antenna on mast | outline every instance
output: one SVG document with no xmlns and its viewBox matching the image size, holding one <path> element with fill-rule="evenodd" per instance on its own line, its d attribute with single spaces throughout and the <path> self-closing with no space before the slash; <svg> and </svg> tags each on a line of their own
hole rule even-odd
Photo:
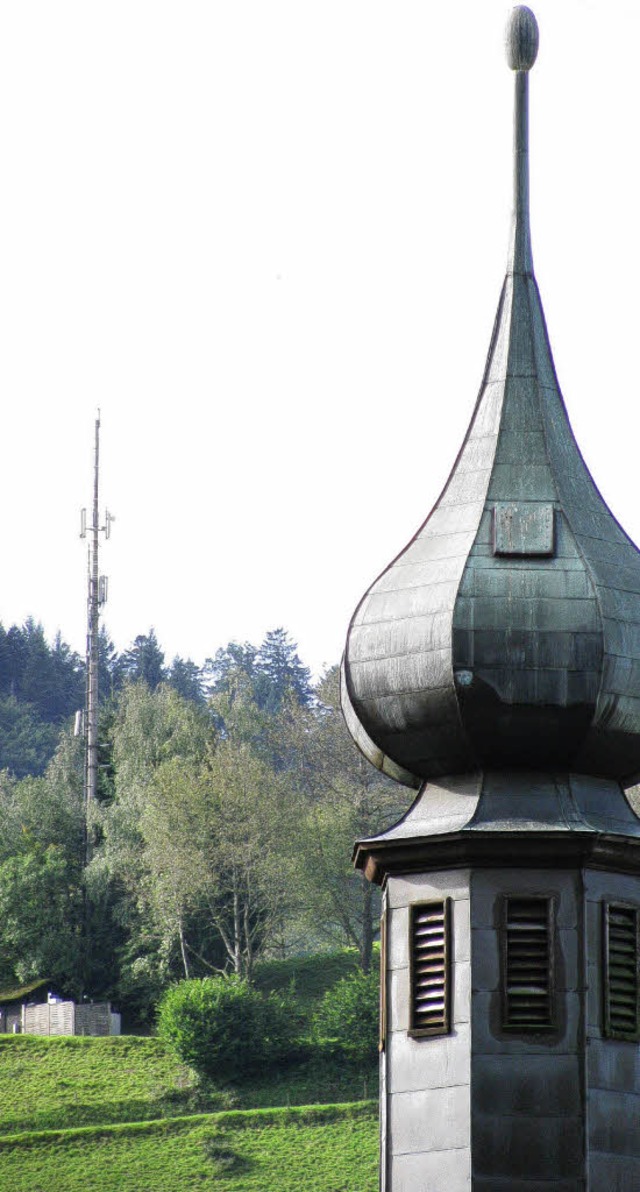
<svg viewBox="0 0 640 1192">
<path fill-rule="evenodd" d="M 85 716 L 76 718 L 76 731 L 83 731 L 85 742 L 84 787 L 85 809 L 85 860 L 89 861 L 90 847 L 88 825 L 89 809 L 97 795 L 98 756 L 99 610 L 107 602 L 108 578 L 99 572 L 99 556 L 100 534 L 110 537 L 111 525 L 115 519 L 109 511 L 105 512 L 104 524 L 100 525 L 99 506 L 100 420 L 99 408 L 95 422 L 94 447 L 94 477 L 91 521 L 87 525 L 87 509 L 81 509 L 81 538 L 88 538 L 87 561 L 87 625 Z"/>
</svg>

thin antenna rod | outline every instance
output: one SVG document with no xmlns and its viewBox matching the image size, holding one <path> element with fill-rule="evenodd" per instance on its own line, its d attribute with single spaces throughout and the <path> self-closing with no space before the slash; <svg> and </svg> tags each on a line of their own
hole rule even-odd
<svg viewBox="0 0 640 1192">
<path fill-rule="evenodd" d="M 537 23 L 534 14 L 525 6 L 519 6 L 511 12 L 506 34 L 506 47 L 508 64 L 515 73 L 514 148 L 514 202 L 511 247 L 509 257 L 508 272 L 533 274 L 530 225 L 529 196 L 529 107 L 528 74 L 536 59 L 539 39 Z"/>
</svg>

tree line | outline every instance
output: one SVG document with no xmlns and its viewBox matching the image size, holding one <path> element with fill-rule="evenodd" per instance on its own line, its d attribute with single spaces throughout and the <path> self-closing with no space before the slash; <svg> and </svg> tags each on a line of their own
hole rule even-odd
<svg viewBox="0 0 640 1192">
<path fill-rule="evenodd" d="M 8 630 L 0 623 L 0 769 L 9 770 L 14 777 L 42 774 L 55 751 L 62 727 L 83 707 L 85 695 L 85 661 L 57 634 L 52 644 L 48 642 L 41 624 L 30 618 L 22 625 L 12 625 Z M 153 688 L 164 681 L 190 698 L 203 701 L 205 669 L 177 656 L 168 667 L 153 630 L 137 637 L 127 651 L 118 654 L 103 627 L 99 642 L 99 679 L 103 700 L 121 691 L 127 682 L 143 679 Z"/>
<path fill-rule="evenodd" d="M 153 629 L 118 657 L 104 631 L 101 636 L 100 774 L 96 804 L 85 810 L 83 791 L 83 740 L 74 736 L 68 717 L 82 704 L 84 676 L 82 662 L 58 639 L 49 647 L 39 626 L 30 621 L 16 634 L 0 632 L 0 744 L 3 700 L 20 702 L 55 735 L 53 754 L 29 774 L 1 757 L 0 790 L 0 985 L 5 987 L 45 977 L 66 996 L 112 999 L 134 1023 L 150 1018 L 163 991 L 178 979 L 231 972 L 251 980 L 259 957 L 305 952 L 346 944 L 357 949 L 363 970 L 369 968 L 379 912 L 374 889 L 351 869 L 352 840 L 379 832 L 398 812 L 403 794 L 360 757 L 344 727 L 340 711 L 338 667 L 331 667 L 315 686 L 285 630 L 270 631 L 260 645 L 231 642 L 200 667 L 179 657 L 167 666 Z M 5 675 L 3 649 L 9 637 L 26 647 Z M 44 661 L 40 688 L 27 661 L 40 651 Z"/>
</svg>

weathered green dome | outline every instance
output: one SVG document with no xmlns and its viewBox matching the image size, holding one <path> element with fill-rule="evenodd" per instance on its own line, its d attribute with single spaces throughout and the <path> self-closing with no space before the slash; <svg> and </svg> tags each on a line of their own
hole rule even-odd
<svg viewBox="0 0 640 1192">
<path fill-rule="evenodd" d="M 594 483 L 577 447 L 557 379 L 531 256 L 528 207 L 527 73 L 538 47 L 528 8 L 514 11 L 509 53 L 516 72 L 515 205 L 510 256 L 480 393 L 465 440 L 441 497 L 415 536 L 366 592 L 350 623 L 343 664 L 343 706 L 350 731 L 369 760 L 400 780 L 416 786 L 424 779 L 486 767 L 556 768 L 632 781 L 640 772 L 640 554 L 609 510 Z"/>
</svg>

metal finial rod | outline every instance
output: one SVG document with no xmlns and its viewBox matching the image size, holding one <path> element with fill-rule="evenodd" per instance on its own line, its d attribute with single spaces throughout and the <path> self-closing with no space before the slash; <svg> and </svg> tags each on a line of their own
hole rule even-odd
<svg viewBox="0 0 640 1192">
<path fill-rule="evenodd" d="M 528 74 L 536 59 L 539 40 L 538 27 L 534 14 L 525 6 L 518 6 L 512 10 L 507 27 L 505 38 L 508 64 L 515 74 L 514 147 L 514 202 L 512 236 L 509 264 L 509 272 L 533 273 L 529 211 Z"/>
</svg>

